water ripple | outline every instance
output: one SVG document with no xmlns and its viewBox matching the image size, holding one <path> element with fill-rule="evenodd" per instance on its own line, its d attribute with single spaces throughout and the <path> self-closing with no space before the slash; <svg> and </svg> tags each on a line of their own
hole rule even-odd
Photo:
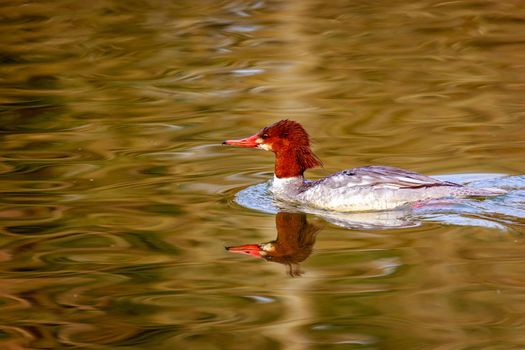
<svg viewBox="0 0 525 350">
<path fill-rule="evenodd" d="M 0 159 L 8 161 L 13 160 L 29 160 L 43 162 L 56 162 L 74 160 L 79 159 L 80 155 L 72 153 L 64 152 L 33 151 L 19 151 L 15 153 L 7 153 L 0 155 Z"/>
<path fill-rule="evenodd" d="M 281 118 L 297 119 L 310 131 L 316 150 L 328 169 L 312 171 L 314 177 L 345 168 L 373 164 L 393 165 L 426 173 L 523 173 L 524 20 L 521 2 L 487 1 L 352 2 L 280 1 L 36 1 L 12 0 L 1 2 L 0 97 L 0 223 L 0 349 L 119 348 L 209 349 L 250 347 L 256 349 L 365 347 L 388 348 L 512 349 L 523 345 L 523 238 L 525 194 L 524 177 L 477 178 L 454 175 L 448 179 L 511 190 L 506 196 L 481 201 L 470 200 L 419 211 L 342 216 L 272 201 L 264 182 L 272 176 L 272 154 L 218 147 L 222 140 L 248 135 Z M 323 227 L 300 278 L 288 278 L 280 265 L 225 253 L 226 242 L 266 242 L 275 238 L 275 213 L 281 210 L 309 213 L 308 218 Z"/>
</svg>

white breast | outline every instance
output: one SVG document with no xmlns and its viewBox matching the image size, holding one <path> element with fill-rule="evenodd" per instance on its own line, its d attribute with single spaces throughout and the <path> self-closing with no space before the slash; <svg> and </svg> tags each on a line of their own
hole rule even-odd
<svg viewBox="0 0 525 350">
<path fill-rule="evenodd" d="M 297 199 L 296 197 L 300 190 L 304 182 L 304 178 L 302 176 L 286 178 L 279 178 L 274 175 L 274 178 L 270 187 L 270 191 L 279 199 L 290 200 L 294 201 Z"/>
</svg>

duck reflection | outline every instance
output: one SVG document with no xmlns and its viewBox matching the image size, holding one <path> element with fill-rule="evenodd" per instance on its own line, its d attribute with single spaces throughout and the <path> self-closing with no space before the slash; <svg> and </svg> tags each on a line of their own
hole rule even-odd
<svg viewBox="0 0 525 350">
<path fill-rule="evenodd" d="M 258 244 L 249 244 L 226 247 L 226 250 L 235 253 L 245 254 L 286 265 L 288 268 L 288 274 L 293 277 L 301 276 L 302 272 L 299 267 L 299 263 L 307 259 L 313 251 L 316 235 L 321 228 L 309 223 L 306 218 L 306 214 L 302 213 L 279 212 L 276 216 L 276 220 L 277 238 L 270 242 Z"/>
</svg>

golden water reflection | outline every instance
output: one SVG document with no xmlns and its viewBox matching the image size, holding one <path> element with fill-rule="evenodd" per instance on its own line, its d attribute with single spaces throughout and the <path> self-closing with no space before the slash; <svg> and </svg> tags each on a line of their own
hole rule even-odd
<svg viewBox="0 0 525 350">
<path fill-rule="evenodd" d="M 517 349 L 525 347 L 523 320 L 524 194 L 517 185 L 506 203 L 478 202 L 483 213 L 440 214 L 414 225 L 397 226 L 378 231 L 363 227 L 350 230 L 312 213 L 292 220 L 300 227 L 323 227 L 322 231 L 306 229 L 305 255 L 300 257 L 302 278 L 289 278 L 281 266 L 224 252 L 224 246 L 275 240 L 275 215 L 239 206 L 234 199 L 238 192 L 272 178 L 273 160 L 269 154 L 220 148 L 220 141 L 244 135 L 283 118 L 296 119 L 312 132 L 314 148 L 327 167 L 307 174 L 313 178 L 346 168 L 371 164 L 397 166 L 428 174 L 479 173 L 523 174 L 525 85 L 524 7 L 521 1 L 451 1 L 427 0 L 415 2 L 299 1 L 132 1 L 97 0 L 88 2 L 4 0 L 0 5 L 0 140 L 0 349 L 121 348 L 125 349 L 348 349 Z M 467 218 L 486 225 L 464 224 Z"/>
</svg>

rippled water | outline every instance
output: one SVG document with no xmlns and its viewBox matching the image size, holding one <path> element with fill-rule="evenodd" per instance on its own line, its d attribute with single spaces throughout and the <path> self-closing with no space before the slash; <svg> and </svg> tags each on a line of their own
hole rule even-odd
<svg viewBox="0 0 525 350">
<path fill-rule="evenodd" d="M 255 1 L 35 1 L 5 0 L 0 5 L 0 141 L 0 348 L 5 349 L 246 349 L 521 349 L 525 347 L 525 183 L 525 4 L 521 1 Z M 396 212 L 349 219 L 277 206 L 265 195 L 265 182 L 272 176 L 273 158 L 268 152 L 220 147 L 221 140 L 251 135 L 262 127 L 285 117 L 300 121 L 312 134 L 315 150 L 326 166 L 308 173 L 312 179 L 345 168 L 371 164 L 397 166 L 462 182 L 486 182 L 512 190 L 502 199 L 468 201 L 410 213 Z M 224 247 L 263 242 L 278 244 L 280 256 L 258 259 L 225 251 Z"/>
</svg>

